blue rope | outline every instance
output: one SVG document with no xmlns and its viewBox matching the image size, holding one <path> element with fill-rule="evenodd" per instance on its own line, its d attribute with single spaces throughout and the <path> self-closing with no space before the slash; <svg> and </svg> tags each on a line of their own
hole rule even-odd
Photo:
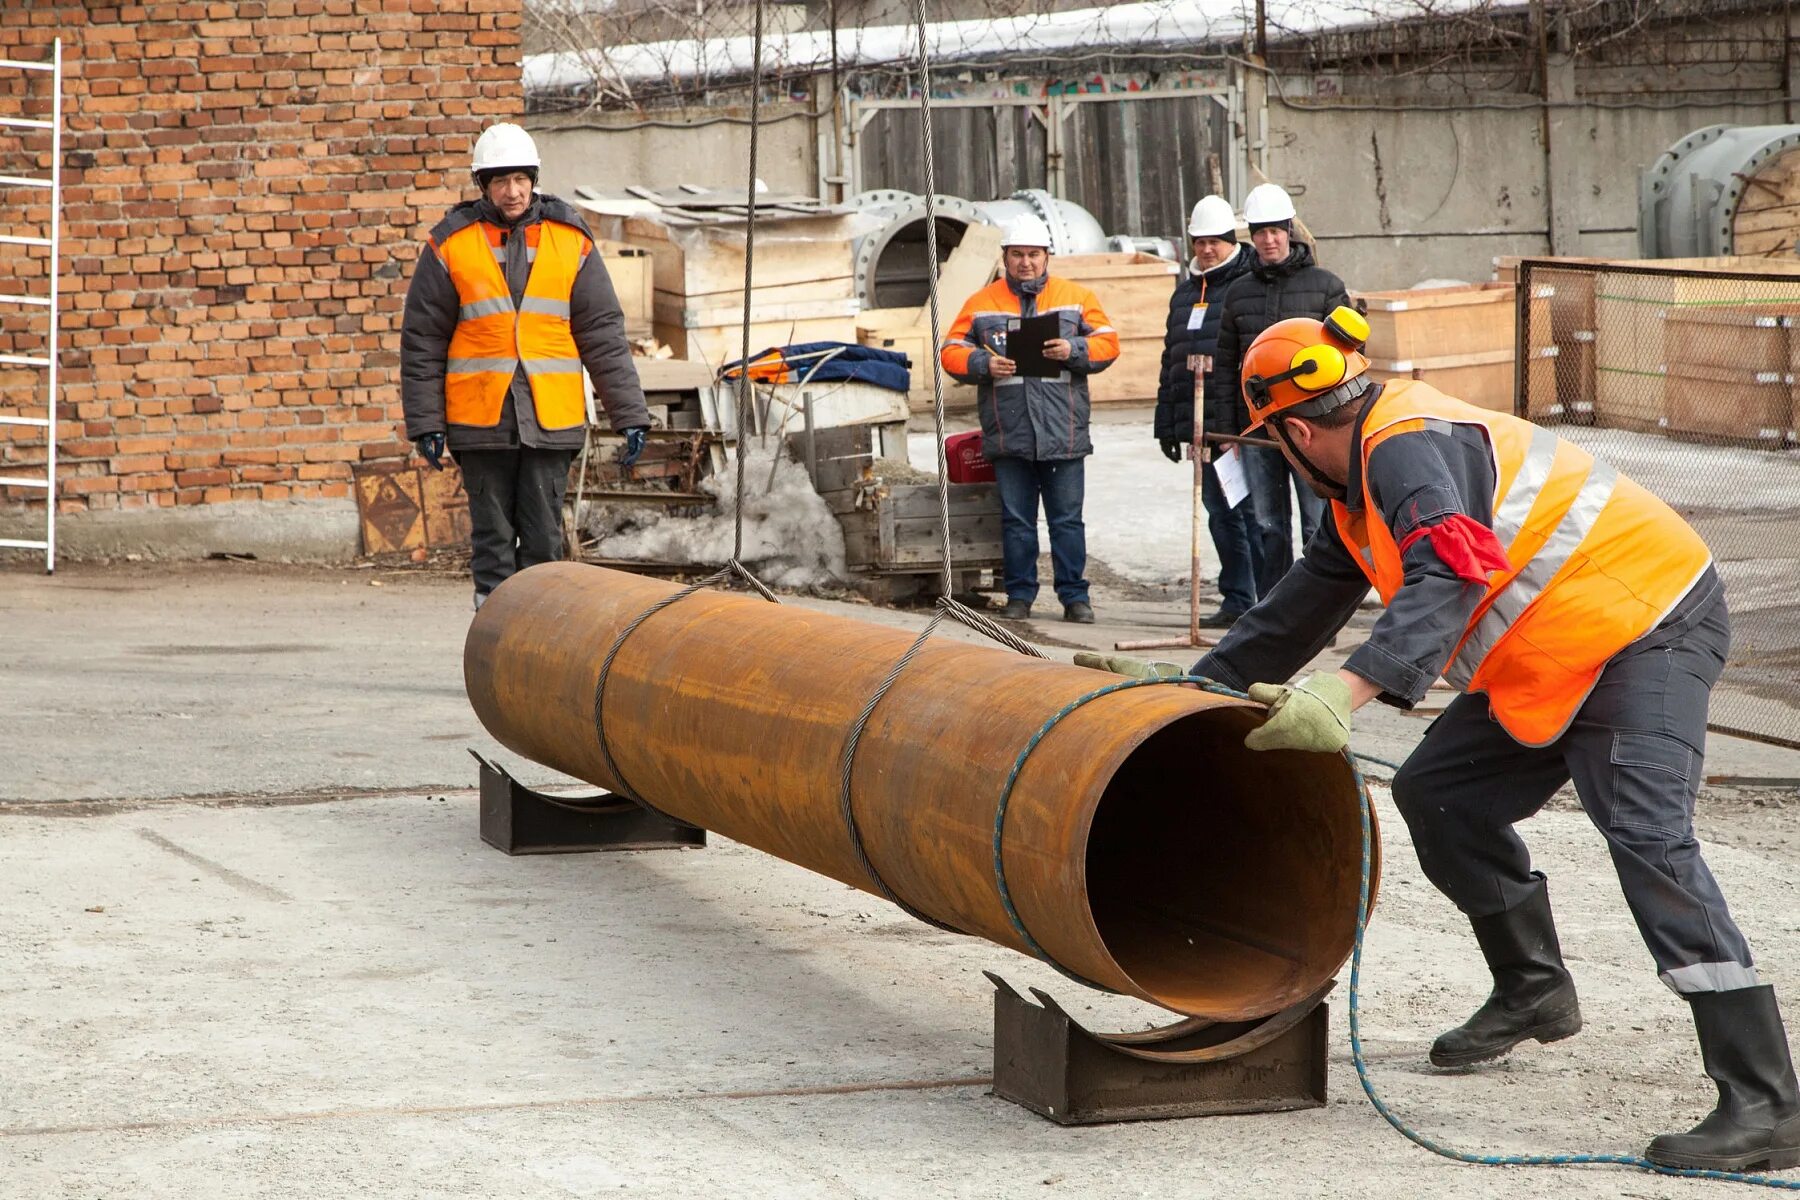
<svg viewBox="0 0 1800 1200">
<path fill-rule="evenodd" d="M 1721 1180 L 1800 1192 L 1800 1180 L 1774 1178 L 1769 1176 L 1713 1170 L 1664 1167 L 1638 1155 L 1614 1154 L 1501 1155 L 1474 1154 L 1443 1146 L 1412 1129 L 1385 1105 L 1370 1080 L 1361 1044 L 1359 1010 L 1360 976 L 1367 922 L 1372 852 L 1372 799 L 1355 759 L 1398 770 L 1394 764 L 1369 756 L 1345 752 L 1354 772 L 1361 797 L 1360 811 L 1362 844 L 1360 888 L 1349 995 L 1349 1035 L 1354 1066 L 1365 1095 L 1380 1116 L 1409 1141 L 1435 1154 L 1462 1163 L 1499 1166 L 1550 1166 L 1613 1165 L 1637 1168 L 1655 1174 L 1686 1178 Z"/>
<path fill-rule="evenodd" d="M 1407 1140 L 1439 1156 L 1466 1164 L 1498 1166 L 1561 1166 L 1604 1165 L 1630 1167 L 1665 1176 L 1728 1181 L 1800 1192 L 1800 1180 L 1725 1171 L 1664 1167 L 1638 1155 L 1616 1154 L 1497 1155 L 1474 1154 L 1441 1145 L 1416 1131 L 1395 1115 L 1378 1095 L 1369 1075 L 1360 1040 L 1360 977 L 1368 917 L 1373 844 L 1372 820 L 1373 801 L 1357 760 L 1398 772 L 1399 764 L 1346 750 L 1343 755 L 1353 771 L 1360 798 L 1361 844 L 1360 882 L 1349 994 L 1349 1036 L 1353 1062 L 1364 1093 L 1379 1115 Z M 1112 990 L 1087 980 L 1053 960 L 1026 928 L 1014 906 L 1006 880 L 1002 854 L 1005 817 L 1014 786 L 1032 751 L 1062 719 L 1100 697 L 1136 687 L 1188 683 L 1212 693 L 1245 700 L 1249 697 L 1203 676 L 1186 675 L 1128 680 L 1110 684 L 1078 697 L 1049 718 L 1020 752 L 1004 785 L 995 816 L 993 865 L 1000 898 L 1012 927 L 1033 954 L 1072 981 L 1104 991 Z"/>
</svg>

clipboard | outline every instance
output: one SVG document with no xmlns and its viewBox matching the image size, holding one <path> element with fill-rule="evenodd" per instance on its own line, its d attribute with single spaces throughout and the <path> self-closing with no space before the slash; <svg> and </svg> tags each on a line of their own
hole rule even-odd
<svg viewBox="0 0 1800 1200">
<path fill-rule="evenodd" d="M 1067 368 L 1067 363 L 1049 360 L 1043 355 L 1046 342 L 1062 337 L 1060 315 L 1052 313 L 1021 319 L 1014 328 L 1010 321 L 1007 336 L 1007 357 L 1014 361 L 1018 376 L 1034 378 L 1059 378 Z"/>
</svg>

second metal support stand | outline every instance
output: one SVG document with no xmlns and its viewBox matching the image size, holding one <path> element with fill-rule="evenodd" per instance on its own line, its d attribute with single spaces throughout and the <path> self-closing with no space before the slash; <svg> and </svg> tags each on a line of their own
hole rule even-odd
<svg viewBox="0 0 1800 1200">
<path fill-rule="evenodd" d="M 1328 1006 L 1323 1002 L 1335 981 L 1286 1010 L 1250 1022 L 1217 1022 L 1193 1018 L 1166 1027 L 1134 1033 L 1098 1034 L 1083 1027 L 1044 992 L 1031 988 L 1036 1005 L 993 972 L 984 972 L 995 987 L 994 1094 L 1064 1125 L 1297 1110 L 1324 1106 L 1327 1082 Z"/>
</svg>

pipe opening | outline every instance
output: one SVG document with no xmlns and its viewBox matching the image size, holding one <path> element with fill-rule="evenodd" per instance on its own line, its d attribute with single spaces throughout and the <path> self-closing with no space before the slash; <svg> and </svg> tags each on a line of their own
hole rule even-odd
<svg viewBox="0 0 1800 1200">
<path fill-rule="evenodd" d="M 1352 949 L 1359 886 L 1360 820 L 1354 774 L 1341 758 L 1321 754 L 1249 751 L 1242 736 L 1261 721 L 1259 712 L 1229 707 L 1190 714 L 1154 733 L 1127 758 L 1101 796 L 1088 837 L 1086 863 L 1092 917 L 1109 954 L 1143 992 L 1174 1010 L 1228 1020 L 1267 1015 L 1300 1000 L 1332 976 Z"/>
<path fill-rule="evenodd" d="M 929 302 L 929 282 L 937 270 L 927 271 L 927 226 L 924 218 L 920 217 L 895 227 L 878 253 L 871 272 L 872 307 L 877 309 L 919 307 Z M 936 215 L 938 267 L 960 243 L 969 223 L 959 217 Z M 960 305 L 966 297 L 940 297 L 941 303 Z"/>
</svg>

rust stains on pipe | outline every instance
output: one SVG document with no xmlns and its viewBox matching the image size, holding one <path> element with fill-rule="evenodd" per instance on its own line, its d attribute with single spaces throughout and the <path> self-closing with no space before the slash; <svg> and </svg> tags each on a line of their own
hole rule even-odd
<svg viewBox="0 0 1800 1200">
<path fill-rule="evenodd" d="M 1332 976 L 1350 952 L 1359 884 L 1360 803 L 1350 765 L 1337 755 L 1246 751 L 1241 737 L 1263 719 L 1260 706 L 1190 689 L 1146 686 L 1104 696 L 1062 719 L 1033 751 L 1010 797 L 1002 848 L 1007 884 L 1022 923 L 1055 961 L 1090 980 L 1182 1013 L 1230 1021 L 1263 1016 L 1298 1002 Z M 608 678 L 600 712 L 614 761 L 630 787 L 662 811 L 865 890 L 875 890 L 856 860 L 839 806 L 842 752 L 859 710 L 912 641 L 913 634 L 742 595 L 702 590 L 652 615 L 624 642 Z M 895 892 L 937 919 L 1020 952 L 1027 949 L 1002 906 L 992 862 L 996 805 L 1018 754 L 1050 716 L 1110 678 L 1095 672 L 946 638 L 930 640 L 876 708 L 859 745 L 850 789 L 868 857 Z M 496 589 L 473 620 L 465 648 L 466 689 L 483 726 L 515 753 L 604 787 L 615 788 L 595 733 L 595 690 L 602 662 L 618 633 L 675 587 L 665 582 L 575 563 L 534 566 Z"/>
</svg>

